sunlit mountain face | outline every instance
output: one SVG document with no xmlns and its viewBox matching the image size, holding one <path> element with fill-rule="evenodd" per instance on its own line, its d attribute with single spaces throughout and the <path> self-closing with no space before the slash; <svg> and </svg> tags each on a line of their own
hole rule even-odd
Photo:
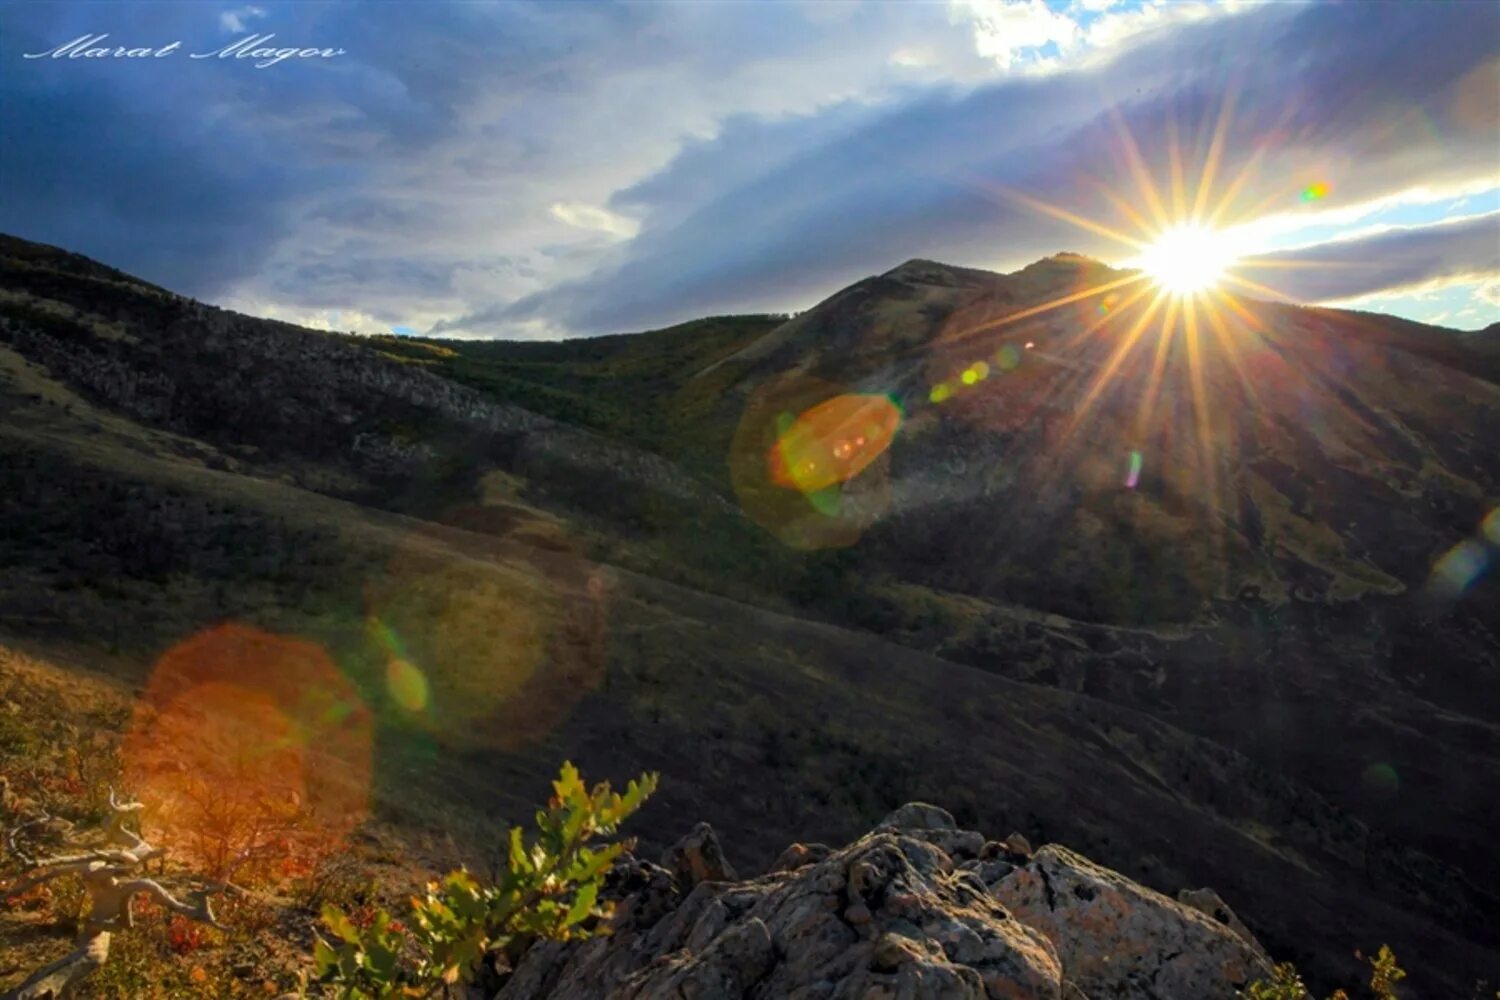
<svg viewBox="0 0 1500 1000">
<path fill-rule="evenodd" d="M 1003 277 L 914 262 L 858 286 L 800 316 L 722 366 L 744 365 L 752 399 L 745 420 L 763 422 L 772 457 L 766 489 L 812 497 L 801 513 L 816 523 L 840 517 L 829 489 L 846 488 L 853 497 L 878 478 L 890 494 L 871 529 L 878 542 L 962 590 L 1094 620 L 1128 624 L 1195 620 L 1216 602 L 1253 592 L 1341 600 L 1421 590 L 1433 568 L 1433 546 L 1479 529 L 1496 470 L 1494 457 L 1478 447 L 1472 427 L 1494 415 L 1493 356 L 1370 316 L 1280 306 L 1218 289 L 1176 290 L 1144 273 L 1121 272 L 1081 257 L 1061 255 Z M 812 483 L 790 478 L 779 463 L 789 450 L 814 455 L 809 439 L 830 407 L 864 399 L 894 400 L 903 417 L 895 434 L 864 435 L 864 426 L 827 425 L 823 450 L 861 449 L 859 468 L 834 466 Z M 822 380 L 800 420 L 788 409 L 778 425 L 758 397 L 807 385 Z M 1413 533 L 1405 545 L 1389 537 L 1387 508 L 1398 509 Z M 936 546 L 919 525 L 939 526 L 951 541 Z M 898 340 L 887 339 L 897 316 L 909 317 Z M 796 357 L 795 368 L 777 372 L 777 360 Z M 871 446 L 889 452 L 879 464 L 868 456 Z"/>
<path fill-rule="evenodd" d="M 1299 308 L 1276 285 L 1322 271 L 1377 267 L 1378 259 L 1333 261 L 1254 253 L 1256 220 L 1288 198 L 1314 204 L 1329 195 L 1327 183 L 1272 185 L 1268 197 L 1247 205 L 1240 196 L 1262 167 L 1256 156 L 1227 171 L 1222 159 L 1235 101 L 1229 92 L 1214 116 L 1198 123 L 1196 148 L 1170 142 L 1147 153 L 1121 119 L 1099 153 L 1128 180 L 1118 189 L 1081 176 L 1078 202 L 1104 205 L 1097 218 L 1002 185 L 989 187 L 990 196 L 1111 241 L 1135 253 L 1121 270 L 1065 253 L 1005 277 L 915 261 L 832 298 L 741 353 L 761 394 L 815 375 L 849 392 L 884 394 L 902 409 L 901 434 L 869 436 L 893 451 L 874 495 L 859 492 L 873 480 L 840 474 L 853 498 L 845 511 L 820 487 L 812 523 L 860 524 L 853 536 L 831 531 L 828 543 L 843 545 L 871 530 L 909 565 L 928 565 L 933 581 L 967 592 L 1119 625 L 1194 620 L 1213 604 L 1271 591 L 1337 601 L 1422 590 L 1454 597 L 1482 578 L 1487 561 L 1464 557 L 1492 506 L 1494 459 L 1475 449 L 1472 427 L 1494 417 L 1495 347 L 1484 337 L 1465 340 L 1359 316 Z M 1383 506 L 1428 496 L 1429 507 L 1404 516 L 1423 527 L 1403 544 L 1391 541 Z M 867 445 L 837 431 L 828 438 L 834 451 Z M 936 526 L 953 541 L 937 546 L 918 525 Z M 1456 549 L 1435 562 L 1449 536 Z"/>
</svg>

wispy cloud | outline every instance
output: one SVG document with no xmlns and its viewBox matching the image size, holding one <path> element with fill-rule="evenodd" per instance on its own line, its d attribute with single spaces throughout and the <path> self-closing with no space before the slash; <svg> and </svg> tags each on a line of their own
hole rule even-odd
<svg viewBox="0 0 1500 1000">
<path fill-rule="evenodd" d="M 557 202 L 552 205 L 550 210 L 553 217 L 575 228 L 600 232 L 616 238 L 630 238 L 640 229 L 636 221 L 604 207 L 577 202 Z"/>
<path fill-rule="evenodd" d="M 1256 278 L 1299 301 L 1332 303 L 1346 301 L 1378 292 L 1411 294 L 1416 288 L 1438 288 L 1500 276 L 1500 213 L 1489 214 L 1426 226 L 1404 227 L 1393 226 L 1362 234 L 1258 258 L 1283 265 Z"/>
<path fill-rule="evenodd" d="M 220 14 L 220 23 L 225 31 L 239 33 L 247 31 L 247 21 L 267 17 L 267 12 L 263 7 L 248 5 L 225 11 Z"/>
</svg>

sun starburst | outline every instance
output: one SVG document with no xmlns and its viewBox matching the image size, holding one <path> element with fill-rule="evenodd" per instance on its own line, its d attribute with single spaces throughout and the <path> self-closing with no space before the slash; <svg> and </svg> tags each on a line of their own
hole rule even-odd
<svg viewBox="0 0 1500 1000">
<path fill-rule="evenodd" d="M 1175 227 L 1163 232 L 1133 264 L 1151 276 L 1160 288 L 1175 296 L 1196 295 L 1216 288 L 1235 263 L 1232 241 L 1223 233 L 1198 225 L 1189 224 Z"/>
<path fill-rule="evenodd" d="M 1198 491 L 1205 502 L 1227 485 L 1220 466 L 1237 418 L 1225 409 L 1225 400 L 1237 395 L 1256 406 L 1261 395 L 1251 363 L 1271 337 L 1261 319 L 1265 311 L 1250 299 L 1291 300 L 1289 296 L 1245 276 L 1251 269 L 1305 266 L 1296 260 L 1262 258 L 1254 221 L 1277 202 L 1323 198 L 1330 186 L 1289 176 L 1258 193 L 1263 201 L 1241 196 L 1267 186 L 1262 166 L 1287 121 L 1273 122 L 1237 165 L 1226 163 L 1235 101 L 1232 86 L 1212 115 L 1190 130 L 1169 122 L 1163 147 L 1143 149 L 1118 111 L 1112 112 L 1114 161 L 1120 170 L 1116 184 L 1090 172 L 1079 176 L 1079 195 L 1098 198 L 1107 211 L 1095 218 L 1077 205 L 1058 205 L 1029 192 L 975 177 L 965 179 L 991 197 L 1052 218 L 1121 246 L 1127 256 L 1116 269 L 1082 266 L 1044 302 L 1013 309 L 944 332 L 947 348 L 971 351 L 998 341 L 1003 356 L 1007 328 L 1045 323 L 1044 313 L 1083 308 L 1083 322 L 1053 324 L 1048 359 L 1066 373 L 1053 394 L 1076 391 L 1067 418 L 1048 442 L 1053 458 L 1044 477 L 1067 476 L 1092 442 L 1099 440 L 1096 421 L 1105 409 L 1129 399 L 1136 410 L 1124 437 L 1143 446 L 1151 442 L 1160 461 L 1171 463 L 1178 491 Z M 1142 450 L 1132 450 L 1127 488 L 1143 488 Z M 1067 268 L 1038 271 L 1038 281 L 1055 281 Z M 932 398 L 937 404 L 953 393 L 944 383 Z M 1191 135 L 1187 150 L 1178 140 Z"/>
</svg>

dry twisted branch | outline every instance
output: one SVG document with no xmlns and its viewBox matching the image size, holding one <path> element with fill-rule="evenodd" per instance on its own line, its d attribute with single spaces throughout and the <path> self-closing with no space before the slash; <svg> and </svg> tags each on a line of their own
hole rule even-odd
<svg viewBox="0 0 1500 1000">
<path fill-rule="evenodd" d="M 137 802 L 121 802 L 117 799 L 115 789 L 110 785 L 108 800 L 110 812 L 104 828 L 104 843 L 135 849 L 145 845 L 145 842 L 138 833 L 128 829 L 125 825 L 126 821 L 145 809 L 144 804 Z"/>
<path fill-rule="evenodd" d="M 102 932 L 87 939 L 75 950 L 35 972 L 14 989 L 0 996 L 0 1000 L 62 1000 L 80 982 L 99 969 L 107 960 L 112 936 L 107 932 Z"/>
<path fill-rule="evenodd" d="M 83 853 L 45 858 L 32 862 L 32 870 L 2 893 L 7 897 L 15 897 L 69 874 L 79 878 L 91 905 L 82 944 L 67 956 L 33 973 L 17 988 L 1 996 L 0 1000 L 61 1000 L 79 982 L 103 965 L 108 957 L 112 931 L 133 926 L 131 904 L 137 896 L 149 897 L 170 911 L 212 926 L 219 926 L 211 905 L 211 896 L 239 888 L 227 882 L 214 882 L 190 892 L 187 903 L 180 901 L 156 880 L 136 876 L 143 863 L 164 853 L 124 826 L 125 818 L 141 810 L 140 803 L 120 803 L 110 789 L 111 815 L 104 828 L 105 846 Z M 13 852 L 25 857 L 16 847 L 21 829 L 47 819 L 30 821 L 10 831 L 6 839 Z"/>
</svg>

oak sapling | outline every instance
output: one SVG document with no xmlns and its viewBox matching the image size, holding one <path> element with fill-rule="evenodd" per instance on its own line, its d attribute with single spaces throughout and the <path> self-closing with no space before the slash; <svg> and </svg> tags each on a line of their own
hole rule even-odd
<svg viewBox="0 0 1500 1000">
<path fill-rule="evenodd" d="M 598 899 L 604 878 L 617 858 L 632 845 L 626 840 L 590 847 L 595 838 L 612 836 L 656 789 L 659 776 L 647 773 L 629 784 L 623 795 L 614 793 L 607 782 L 588 790 L 572 763 L 564 763 L 547 808 L 536 813 L 536 830 L 528 836 L 517 826 L 509 831 L 506 864 L 491 884 L 460 869 L 429 885 L 425 897 L 412 899 L 409 914 L 401 921 L 382 908 L 363 928 L 332 903 L 323 907 L 322 922 L 333 938 L 315 941 L 315 962 L 318 979 L 335 987 L 337 996 L 360 1000 L 431 995 L 446 985 L 475 981 L 487 956 L 513 968 L 528 948 L 538 940 L 574 940 L 607 933 L 613 904 Z"/>
</svg>

